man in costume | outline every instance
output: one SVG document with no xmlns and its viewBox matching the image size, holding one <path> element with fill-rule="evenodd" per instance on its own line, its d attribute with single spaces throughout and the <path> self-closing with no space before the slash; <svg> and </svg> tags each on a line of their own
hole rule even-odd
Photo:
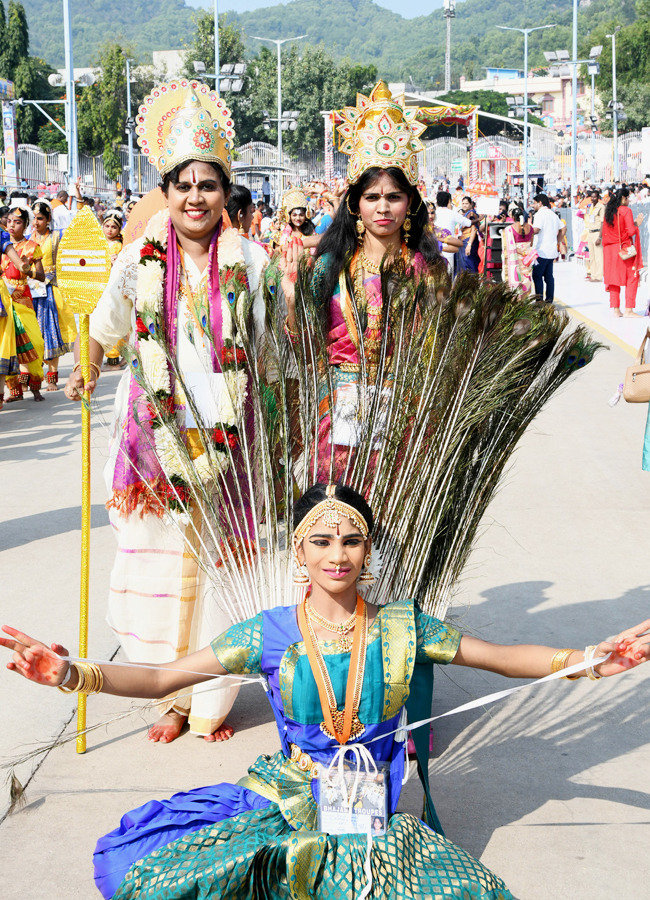
<svg viewBox="0 0 650 900">
<path fill-rule="evenodd" d="M 268 259 L 262 248 L 223 227 L 222 213 L 229 194 L 234 131 L 230 112 L 215 92 L 195 81 L 181 80 L 157 87 L 141 106 L 136 124 L 140 147 L 160 173 L 167 209 L 152 217 L 143 236 L 125 248 L 113 267 L 110 281 L 90 321 L 91 393 L 95 386 L 103 356 L 130 332 L 135 335 L 135 355 L 117 390 L 110 456 L 105 473 L 111 497 L 108 508 L 119 546 L 110 582 L 108 621 L 129 659 L 153 663 L 179 657 L 202 645 L 233 622 L 233 597 L 226 585 L 207 578 L 200 559 L 207 551 L 178 509 L 185 495 L 177 489 L 176 461 L 162 451 L 171 429 L 180 429 L 187 452 L 197 461 L 205 451 L 205 435 L 200 435 L 193 419 L 193 407 L 217 402 L 220 428 L 215 430 L 222 451 L 224 438 L 233 443 L 241 425 L 243 376 L 232 364 L 231 291 L 226 283 L 233 271 L 238 271 L 237 304 L 244 298 L 258 338 L 265 326 L 261 282 Z M 161 701 L 162 718 L 149 732 L 150 739 L 169 742 L 178 735 L 188 715 L 191 732 L 212 740 L 228 739 L 233 730 L 223 724 L 238 690 L 232 688 L 183 698 L 169 697 Z M 147 402 L 136 376 L 145 378 L 165 400 L 165 413 L 158 416 Z M 65 389 L 69 399 L 80 400 L 84 388 L 78 361 Z M 235 447 L 232 478 L 236 480 L 244 463 Z M 251 517 L 245 495 L 240 498 L 241 519 Z M 192 386 L 192 404 L 181 386 Z"/>
</svg>

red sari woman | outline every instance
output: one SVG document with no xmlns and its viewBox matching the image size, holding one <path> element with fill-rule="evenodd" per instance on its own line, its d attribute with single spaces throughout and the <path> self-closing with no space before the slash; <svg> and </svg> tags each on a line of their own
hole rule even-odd
<svg viewBox="0 0 650 900">
<path fill-rule="evenodd" d="M 629 192 L 627 188 L 621 188 L 611 195 L 607 204 L 602 229 L 602 239 L 604 263 L 604 277 L 605 287 L 610 295 L 610 306 L 615 317 L 641 317 L 634 311 L 639 281 L 639 272 L 643 265 L 639 229 L 644 217 L 640 212 L 635 221 L 629 206 Z M 621 289 L 625 286 L 625 313 L 620 312 Z M 624 259 L 621 254 L 629 254 L 632 246 L 636 252 Z"/>
</svg>

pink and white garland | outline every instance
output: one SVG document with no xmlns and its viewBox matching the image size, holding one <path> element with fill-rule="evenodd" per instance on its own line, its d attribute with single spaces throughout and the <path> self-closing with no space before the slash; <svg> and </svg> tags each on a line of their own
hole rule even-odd
<svg viewBox="0 0 650 900">
<path fill-rule="evenodd" d="M 142 375 L 150 390 L 157 396 L 159 409 L 150 405 L 156 455 L 166 476 L 184 500 L 189 498 L 186 486 L 194 474 L 204 486 L 228 468 L 232 452 L 238 444 L 238 425 L 241 421 L 248 380 L 245 354 L 240 336 L 245 327 L 251 300 L 240 236 L 231 227 L 223 231 L 217 244 L 222 314 L 222 369 L 226 383 L 219 395 L 219 418 L 208 447 L 194 461 L 194 473 L 190 472 L 178 445 L 178 440 L 166 420 L 175 415 L 175 406 L 171 391 L 171 381 L 163 334 L 165 272 L 166 268 L 169 212 L 164 210 L 152 217 L 147 226 L 137 275 L 136 292 L 136 334 Z M 172 498 L 171 507 L 178 505 Z"/>
</svg>

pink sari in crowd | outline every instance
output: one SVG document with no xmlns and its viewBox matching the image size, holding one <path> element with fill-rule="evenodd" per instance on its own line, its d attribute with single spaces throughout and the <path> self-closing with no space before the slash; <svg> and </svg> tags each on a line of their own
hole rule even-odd
<svg viewBox="0 0 650 900">
<path fill-rule="evenodd" d="M 524 297 L 533 291 L 532 270 L 537 254 L 532 247 L 534 235 L 532 226 L 528 234 L 518 234 L 513 225 L 509 225 L 502 231 L 503 280 L 513 287 L 518 287 Z"/>
<path fill-rule="evenodd" d="M 344 273 L 339 279 L 338 288 L 330 299 L 328 314 L 327 350 L 332 386 L 332 398 L 335 409 L 334 418 L 330 406 L 330 396 L 326 378 L 321 381 L 319 405 L 318 466 L 318 481 L 345 480 L 353 465 L 358 437 L 354 427 L 361 398 L 362 370 L 360 353 L 364 352 L 369 391 L 376 388 L 376 377 L 382 338 L 381 325 L 383 310 L 383 299 L 381 293 L 381 277 L 373 274 L 364 280 L 367 303 L 367 323 L 362 342 L 359 337 L 353 305 L 355 301 L 350 295 Z M 425 266 L 422 256 L 417 253 L 412 260 L 413 273 L 419 274 Z M 391 378 L 389 373 L 383 380 L 382 389 L 390 390 Z M 351 271 L 355 272 L 356 258 L 352 260 Z M 372 453 L 369 470 L 376 454 Z"/>
</svg>

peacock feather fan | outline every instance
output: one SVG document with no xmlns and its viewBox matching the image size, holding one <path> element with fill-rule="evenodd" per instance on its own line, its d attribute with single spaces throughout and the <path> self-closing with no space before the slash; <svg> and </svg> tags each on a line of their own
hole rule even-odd
<svg viewBox="0 0 650 900">
<path fill-rule="evenodd" d="M 522 299 L 516 291 L 467 273 L 452 285 L 443 271 L 418 277 L 402 262 L 381 269 L 383 306 L 371 330 L 364 305 L 352 302 L 350 327 L 358 346 L 359 369 L 352 374 L 329 364 L 327 305 L 317 292 L 318 280 L 308 262 L 301 264 L 296 285 L 297 340 L 288 339 L 280 270 L 272 261 L 265 276 L 266 328 L 261 336 L 233 302 L 228 357 L 211 415 L 167 350 L 159 329 L 150 337 L 165 355 L 194 427 L 182 428 L 167 400 L 144 377 L 137 350 L 128 351 L 146 396 L 146 415 L 157 424 L 152 448 L 170 482 L 169 524 L 184 526 L 185 539 L 234 622 L 268 608 L 294 602 L 290 512 L 294 499 L 316 481 L 341 481 L 363 492 L 372 506 L 376 523 L 374 542 L 381 559 L 381 572 L 366 596 L 379 605 L 411 595 L 424 610 L 443 619 L 488 507 L 522 434 L 555 391 L 600 348 L 582 325 L 572 330 L 566 313 Z M 354 299 L 354 284 L 344 276 L 339 287 Z M 234 296 L 240 288 L 235 274 L 230 288 Z M 211 348 L 223 360 L 223 348 Z"/>
</svg>

